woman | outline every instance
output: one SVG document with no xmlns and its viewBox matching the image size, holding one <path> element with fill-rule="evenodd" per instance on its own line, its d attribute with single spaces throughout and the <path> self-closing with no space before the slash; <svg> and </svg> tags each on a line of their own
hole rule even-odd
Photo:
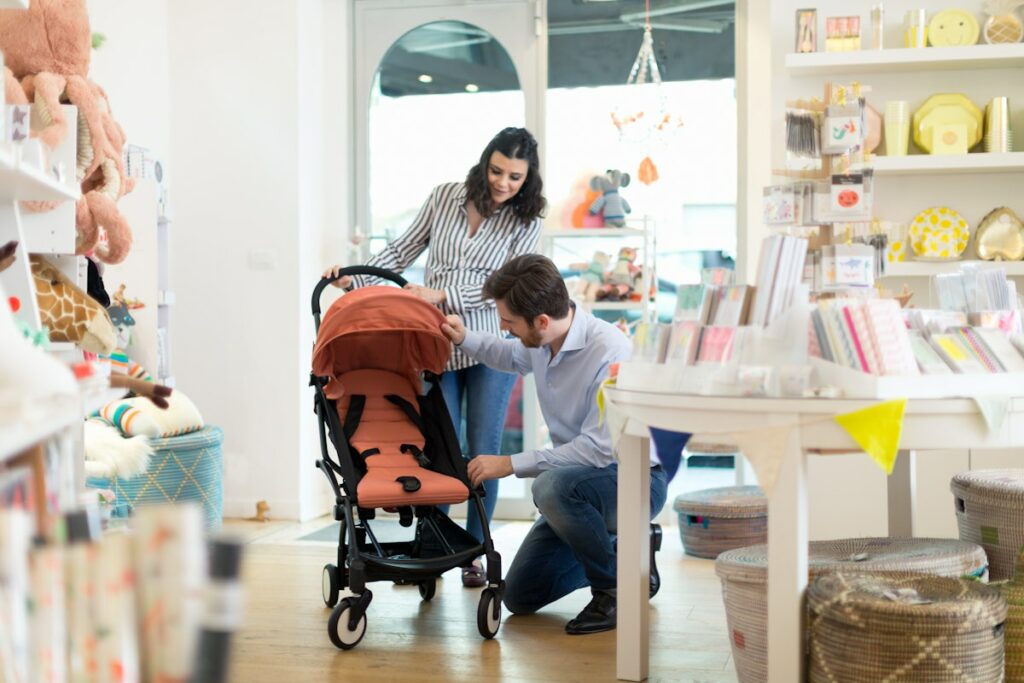
<svg viewBox="0 0 1024 683">
<path fill-rule="evenodd" d="M 430 246 L 423 285 L 408 284 L 405 288 L 449 314 L 460 315 L 469 329 L 500 335 L 500 323 L 493 301 L 483 299 L 481 289 L 488 276 L 512 258 L 535 250 L 541 228 L 541 216 L 546 203 L 543 196 L 536 139 L 524 128 L 505 128 L 492 139 L 463 182 L 441 184 L 432 191 L 410 228 L 367 263 L 401 273 Z M 464 415 L 468 457 L 499 453 L 506 411 L 515 375 L 491 369 L 468 358 L 456 346 L 441 383 L 446 403 L 458 431 Z M 462 581 L 466 587 L 479 587 L 487 583 L 480 560 L 463 570 Z M 493 514 L 498 494 L 498 480 L 486 481 L 484 504 L 488 524 Z M 467 530 L 482 543 L 482 526 L 475 506 L 469 505 Z M 368 279 L 344 277 L 333 284 L 344 288 L 367 283 Z M 333 278 L 342 266 L 333 266 L 323 276 Z"/>
</svg>

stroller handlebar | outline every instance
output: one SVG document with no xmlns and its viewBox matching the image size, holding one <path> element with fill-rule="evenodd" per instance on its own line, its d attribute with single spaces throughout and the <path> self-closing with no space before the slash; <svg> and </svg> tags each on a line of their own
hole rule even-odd
<svg viewBox="0 0 1024 683">
<path fill-rule="evenodd" d="M 352 276 L 365 275 L 389 280 L 404 288 L 407 282 L 401 275 L 387 269 L 371 266 L 360 265 L 347 267 L 340 269 L 335 277 L 321 278 L 314 290 L 312 297 L 312 310 L 316 323 L 317 330 L 319 329 L 321 308 L 320 301 L 323 290 L 333 282 L 346 276 Z"/>
</svg>

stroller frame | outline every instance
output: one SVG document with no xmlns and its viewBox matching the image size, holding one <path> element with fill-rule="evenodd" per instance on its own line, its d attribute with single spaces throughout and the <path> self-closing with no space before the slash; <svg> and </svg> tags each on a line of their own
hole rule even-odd
<svg viewBox="0 0 1024 683">
<path fill-rule="evenodd" d="M 336 562 L 325 565 L 322 574 L 322 591 L 325 604 L 333 609 L 328 622 L 328 636 L 336 647 L 346 650 L 355 647 L 365 634 L 367 621 L 366 613 L 373 594 L 365 585 L 375 581 L 393 581 L 397 583 L 416 583 L 423 601 L 430 601 L 436 593 L 436 580 L 445 572 L 457 567 L 468 567 L 480 554 L 486 557 L 486 587 L 482 590 L 477 612 L 478 630 L 485 639 L 493 638 L 501 624 L 501 601 L 505 587 L 501 572 L 501 557 L 494 547 L 488 523 L 481 524 L 484 538 L 481 543 L 432 505 L 398 507 L 400 523 L 404 528 L 416 524 L 414 540 L 398 542 L 379 542 L 369 522 L 375 518 L 376 509 L 359 507 L 357 489 L 362 473 L 357 467 L 358 451 L 349 444 L 333 401 L 326 396 L 325 388 L 329 378 L 310 374 L 310 384 L 315 390 L 314 407 L 318 419 L 321 456 L 315 465 L 327 478 L 335 497 L 333 516 L 340 524 Z M 440 388 L 440 375 L 425 371 L 421 376 L 430 386 L 425 396 L 419 396 L 421 410 L 443 419 L 422 420 L 427 426 L 424 452 L 432 454 L 432 458 L 449 458 L 448 466 L 469 489 L 468 503 L 475 506 L 481 520 L 486 520 L 481 487 L 473 487 L 469 479 L 458 438 Z M 404 287 L 407 280 L 389 270 L 366 266 L 342 268 L 335 277 L 321 279 L 313 291 L 312 309 L 317 333 L 321 323 L 320 298 L 325 287 L 343 276 L 364 275 L 382 278 Z M 340 590 L 349 588 L 352 595 L 339 599 Z M 328 443 L 334 445 L 337 461 L 331 457 Z"/>
</svg>

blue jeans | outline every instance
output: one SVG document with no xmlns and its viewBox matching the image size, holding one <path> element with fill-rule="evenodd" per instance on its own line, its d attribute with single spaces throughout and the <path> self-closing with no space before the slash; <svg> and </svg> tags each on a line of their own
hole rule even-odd
<svg viewBox="0 0 1024 683">
<path fill-rule="evenodd" d="M 462 444 L 461 420 L 464 414 L 466 423 L 465 440 L 467 448 L 465 456 L 469 459 L 481 454 L 494 455 L 500 453 L 501 442 L 509 399 L 516 378 L 515 374 L 498 371 L 481 364 L 467 368 L 445 372 L 441 380 L 441 386 L 447 407 Z M 498 497 L 498 480 L 490 480 L 484 483 L 485 496 L 483 502 L 488 525 L 492 517 Z M 482 524 L 475 504 L 470 499 L 467 515 L 467 531 L 479 541 L 483 542 Z M 439 506 L 446 515 L 448 506 Z"/>
<path fill-rule="evenodd" d="M 598 591 L 616 588 L 617 474 L 617 463 L 602 469 L 585 466 L 568 466 L 545 471 L 536 478 L 532 489 L 535 504 L 542 515 L 535 523 L 516 555 L 506 577 L 505 605 L 514 614 L 530 614 L 576 590 L 588 586 Z M 666 501 L 667 482 L 664 470 L 659 466 L 651 470 L 651 519 L 659 512 Z"/>
</svg>

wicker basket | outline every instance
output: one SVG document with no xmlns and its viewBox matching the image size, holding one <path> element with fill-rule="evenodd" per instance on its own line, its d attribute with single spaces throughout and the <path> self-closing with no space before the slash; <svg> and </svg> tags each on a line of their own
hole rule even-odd
<svg viewBox="0 0 1024 683">
<path fill-rule="evenodd" d="M 952 479 L 951 489 L 955 497 L 955 506 L 960 538 L 982 546 L 988 555 L 991 579 L 996 580 L 1009 579 L 1012 575 L 1018 551 L 1024 543 L 1024 469 L 1006 469 L 1002 470 L 979 470 L 958 474 Z"/>
<path fill-rule="evenodd" d="M 1003 625 L 1007 616 L 1007 600 L 994 588 L 970 581 L 908 573 L 882 575 L 834 573 L 817 578 L 808 588 L 809 681 L 813 683 L 948 682 L 999 683 L 1003 674 Z"/>
<path fill-rule="evenodd" d="M 860 572 L 879 571 L 905 571 L 951 577 L 980 576 L 985 573 L 986 561 L 984 551 L 978 546 L 961 541 L 942 539 L 912 539 L 867 538 L 811 542 L 809 550 L 809 578 L 832 571 L 852 570 Z M 741 683 L 763 683 L 767 678 L 767 545 L 762 545 L 725 552 L 716 560 L 716 572 L 721 580 L 732 650 L 738 678 Z"/>
<path fill-rule="evenodd" d="M 1024 683 L 1024 548 L 1017 558 L 1014 576 L 1010 581 L 1000 582 L 998 587 L 1008 602 L 1008 613 L 1005 630 L 1005 661 L 1006 683 Z"/>
<path fill-rule="evenodd" d="M 679 531 L 684 552 L 697 557 L 714 559 L 724 551 L 767 542 L 767 499 L 761 489 L 756 486 L 714 488 L 680 495 L 674 500 L 674 508 L 678 515 Z"/>
<path fill-rule="evenodd" d="M 86 481 L 88 487 L 112 490 L 117 498 L 112 511 L 114 517 L 125 517 L 137 506 L 152 503 L 184 501 L 196 501 L 202 503 L 207 529 L 217 529 L 221 526 L 223 507 L 222 429 L 214 426 L 208 426 L 199 431 L 171 438 L 151 439 L 150 443 L 154 450 L 147 472 L 131 479 L 90 477 Z"/>
</svg>

